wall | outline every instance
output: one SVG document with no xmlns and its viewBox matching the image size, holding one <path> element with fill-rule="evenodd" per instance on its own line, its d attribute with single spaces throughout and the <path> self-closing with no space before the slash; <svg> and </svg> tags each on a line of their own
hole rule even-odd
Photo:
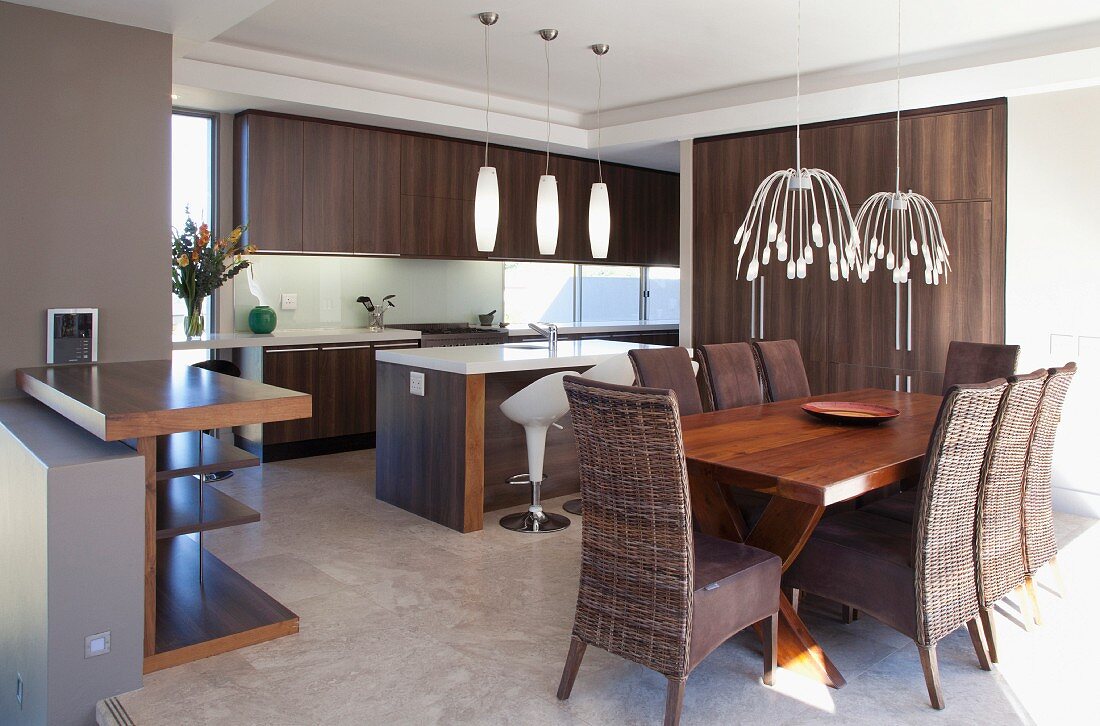
<svg viewBox="0 0 1100 726">
<path fill-rule="evenodd" d="M 1008 193 L 1006 299 L 1006 341 L 1021 344 L 1020 370 L 1027 371 L 1075 360 L 1081 366 L 1067 398 L 1054 461 L 1055 507 L 1096 517 L 1100 515 L 1100 488 L 1091 459 L 1093 423 L 1089 414 L 1100 402 L 1100 289 L 1094 277 L 1100 266 L 1100 240 L 1096 212 L 1098 184 L 1094 172 L 1100 165 L 1100 140 L 1095 131 L 1100 112 L 1100 89 L 1092 88 L 1010 99 L 1008 110 Z"/>
<path fill-rule="evenodd" d="M 476 314 L 498 310 L 496 320 L 500 321 L 503 304 L 503 262 L 290 255 L 258 255 L 253 258 L 253 279 L 265 303 L 276 309 L 281 329 L 328 327 L 361 327 L 367 324 L 366 311 L 355 299 L 365 294 L 377 302 L 386 295 L 395 294 L 396 308 L 386 312 L 386 324 L 437 322 L 477 322 Z M 261 302 L 250 292 L 248 281 L 239 277 L 233 282 L 234 323 L 236 330 L 247 330 L 248 311 Z M 281 293 L 298 293 L 298 309 L 293 311 L 280 310 Z"/>
<path fill-rule="evenodd" d="M 3 263 L 0 274 L 0 305 L 4 345 L 0 348 L 0 398 L 15 394 L 14 368 L 45 363 L 45 311 L 51 307 L 100 307 L 100 361 L 170 357 L 170 269 L 168 265 L 171 39 L 168 35 L 0 2 L 0 140 L 0 222 L 3 226 Z"/>
</svg>

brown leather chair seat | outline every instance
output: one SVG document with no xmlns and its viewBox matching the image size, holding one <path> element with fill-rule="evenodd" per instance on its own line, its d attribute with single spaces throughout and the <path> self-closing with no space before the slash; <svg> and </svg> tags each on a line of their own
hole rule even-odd
<svg viewBox="0 0 1100 726">
<path fill-rule="evenodd" d="M 783 577 L 784 586 L 792 587 L 855 607 L 911 637 L 916 633 L 916 608 L 914 600 L 914 571 L 912 563 L 912 526 L 908 524 L 858 511 L 850 511 L 822 520 L 805 547 Z M 860 603 L 846 602 L 852 592 L 861 592 Z"/>
<path fill-rule="evenodd" d="M 754 547 L 694 532 L 694 616 L 692 620 L 689 660 L 693 667 L 729 638 L 730 633 L 744 627 L 744 623 L 760 622 L 778 610 L 779 591 L 776 585 L 781 573 L 781 559 L 776 555 Z"/>
<path fill-rule="evenodd" d="M 911 489 L 892 496 L 881 499 L 861 508 L 861 512 L 875 515 L 911 525 L 914 519 L 914 514 L 917 501 L 918 490 Z"/>
</svg>

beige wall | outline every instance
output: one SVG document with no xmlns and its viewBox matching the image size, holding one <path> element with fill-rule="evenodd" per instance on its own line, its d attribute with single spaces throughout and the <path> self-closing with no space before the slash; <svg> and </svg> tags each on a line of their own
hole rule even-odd
<svg viewBox="0 0 1100 726">
<path fill-rule="evenodd" d="M 45 363 L 45 311 L 51 307 L 98 307 L 100 311 L 99 358 L 104 361 L 167 358 L 170 354 L 170 273 L 168 263 L 171 58 L 171 39 L 168 35 L 0 2 L 0 325 L 0 398 L 15 394 L 13 369 Z"/>
</svg>

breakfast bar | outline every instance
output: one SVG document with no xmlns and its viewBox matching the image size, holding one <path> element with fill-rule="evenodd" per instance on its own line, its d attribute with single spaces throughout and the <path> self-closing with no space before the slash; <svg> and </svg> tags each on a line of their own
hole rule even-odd
<svg viewBox="0 0 1100 726">
<path fill-rule="evenodd" d="M 661 347 L 653 345 L 596 339 L 558 342 L 552 351 L 546 342 L 443 348 L 384 350 L 377 352 L 377 457 L 376 498 L 464 533 L 482 530 L 484 512 L 525 504 L 529 498 L 528 488 L 507 483 L 508 478 L 528 471 L 524 429 L 508 419 L 498 410 L 502 401 L 539 378 L 559 371 L 582 371 L 631 349 Z M 546 446 L 544 497 L 551 498 L 579 492 L 578 467 L 572 429 L 567 414 L 549 433 Z"/>
</svg>

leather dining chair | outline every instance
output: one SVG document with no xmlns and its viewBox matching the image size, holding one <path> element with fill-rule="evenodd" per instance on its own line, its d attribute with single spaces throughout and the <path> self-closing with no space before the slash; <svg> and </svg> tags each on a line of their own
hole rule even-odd
<svg viewBox="0 0 1100 726">
<path fill-rule="evenodd" d="M 562 700 L 569 698 L 587 646 L 592 645 L 663 674 L 667 679 L 665 726 L 679 723 L 687 676 L 714 650 L 734 634 L 757 623 L 764 634 L 764 683 L 771 685 L 775 669 L 781 563 L 777 555 L 750 546 L 693 532 L 690 500 L 677 399 L 670 390 L 621 386 L 570 376 L 564 379 L 578 450 L 585 519 L 581 543 L 581 572 L 572 636 L 557 695 Z"/>
<path fill-rule="evenodd" d="M 736 342 L 730 343 L 703 345 L 696 349 L 696 359 L 700 362 L 710 410 L 722 410 L 764 403 L 763 387 L 758 359 L 750 343 Z"/>
<path fill-rule="evenodd" d="M 636 376 L 638 386 L 661 389 L 669 389 L 675 392 L 681 416 L 704 412 L 696 375 L 696 367 L 686 349 L 681 347 L 669 347 L 667 348 L 635 349 L 628 351 Z"/>
<path fill-rule="evenodd" d="M 1015 373 L 1020 349 L 1019 345 L 990 344 L 959 341 L 950 341 L 945 367 L 942 390 L 944 394 L 952 385 L 977 383 L 1000 378 L 1007 378 Z"/>
<path fill-rule="evenodd" d="M 1029 446 L 1047 373 L 1041 369 L 1033 373 L 1010 378 L 991 441 L 988 462 L 979 493 L 977 536 L 980 616 L 991 661 L 995 663 L 999 660 L 992 610 L 993 606 L 1010 592 L 1022 591 L 1026 575 L 1022 542 L 1023 522 L 1023 486 Z"/>
<path fill-rule="evenodd" d="M 753 341 L 753 345 L 758 355 L 768 401 L 775 402 L 811 396 L 811 392 L 803 360 L 797 342 L 791 339 L 771 341 Z"/>
<path fill-rule="evenodd" d="M 1054 572 L 1060 594 L 1064 595 L 1065 589 L 1057 562 L 1058 549 L 1053 527 L 1051 482 L 1054 442 L 1061 419 L 1064 400 L 1077 368 L 1075 363 L 1071 362 L 1062 367 L 1049 369 L 1040 404 L 1028 457 L 1024 486 L 1024 552 L 1026 575 L 1025 583 L 1032 607 L 1034 622 L 1040 625 L 1042 621 L 1033 577 L 1044 565 L 1049 564 Z"/>
<path fill-rule="evenodd" d="M 978 498 L 990 441 L 1008 383 L 1002 379 L 982 384 L 952 387 L 943 399 L 924 459 L 916 518 L 913 526 L 857 510 L 822 520 L 797 559 L 784 574 L 784 586 L 817 594 L 860 610 L 913 639 L 918 647 L 930 702 L 935 709 L 944 708 L 935 648 L 941 639 L 965 624 L 982 669 L 991 669 L 982 640 L 979 622 L 976 539 Z"/>
</svg>

